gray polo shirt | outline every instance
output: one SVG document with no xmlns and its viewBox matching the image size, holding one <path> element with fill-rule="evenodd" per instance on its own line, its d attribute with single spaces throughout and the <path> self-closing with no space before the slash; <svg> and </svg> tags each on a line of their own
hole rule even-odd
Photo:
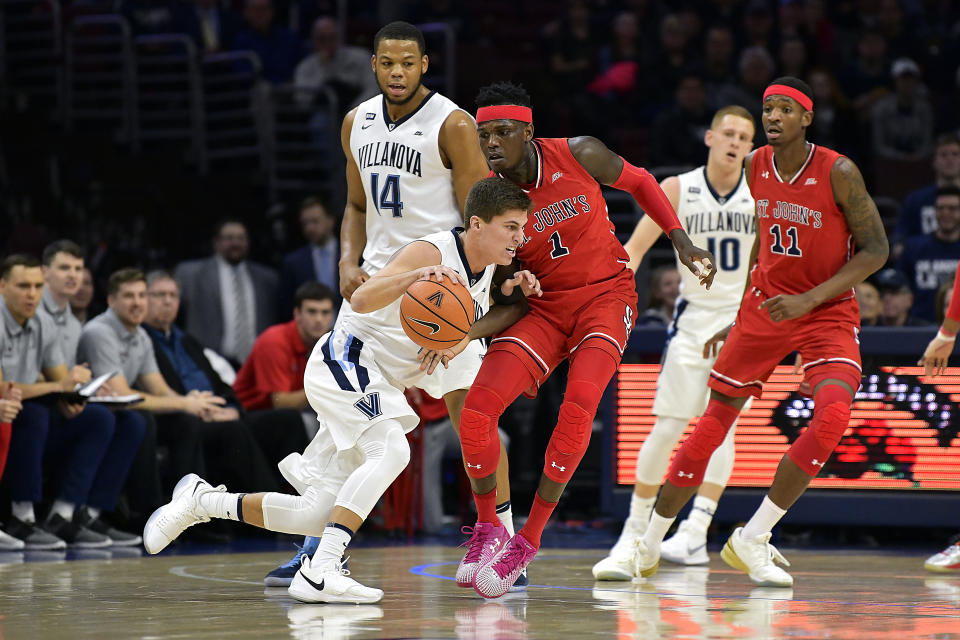
<svg viewBox="0 0 960 640">
<path fill-rule="evenodd" d="M 55 326 L 61 342 L 61 351 L 68 369 L 74 367 L 77 362 L 76 357 L 82 326 L 78 319 L 72 313 L 69 302 L 61 309 L 45 286 L 42 299 L 37 311 L 37 315 L 48 318 Z"/>
<path fill-rule="evenodd" d="M 79 361 L 88 363 L 95 377 L 115 370 L 123 375 L 130 386 L 134 385 L 140 376 L 159 371 L 156 361 L 152 342 L 144 329 L 139 326 L 131 333 L 112 310 L 108 309 L 85 324 L 82 328 L 77 357 Z"/>
<path fill-rule="evenodd" d="M 43 369 L 60 365 L 65 363 L 56 329 L 50 320 L 35 313 L 22 327 L 16 321 L 4 301 L 0 300 L 0 313 L 3 327 L 0 333 L 0 367 L 4 380 L 26 384 L 36 384 Z"/>
</svg>

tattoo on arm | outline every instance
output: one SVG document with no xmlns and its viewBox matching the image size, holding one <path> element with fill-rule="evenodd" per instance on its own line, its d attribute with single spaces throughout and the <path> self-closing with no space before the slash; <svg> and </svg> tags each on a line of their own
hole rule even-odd
<svg viewBox="0 0 960 640">
<path fill-rule="evenodd" d="M 861 173 L 853 162 L 843 156 L 835 163 L 832 173 L 833 190 L 837 201 L 841 207 L 858 248 L 883 256 L 885 262 L 889 246 L 882 222 L 876 206 L 866 189 Z"/>
</svg>

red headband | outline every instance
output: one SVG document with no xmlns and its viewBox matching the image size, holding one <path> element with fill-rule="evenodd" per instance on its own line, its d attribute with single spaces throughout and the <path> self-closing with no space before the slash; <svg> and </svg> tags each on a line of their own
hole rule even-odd
<svg viewBox="0 0 960 640">
<path fill-rule="evenodd" d="M 516 105 L 494 105 L 490 106 L 480 107 L 477 111 L 476 118 L 477 124 L 492 120 L 507 119 L 516 120 L 527 123 L 532 123 L 532 109 L 528 107 Z"/>
<path fill-rule="evenodd" d="M 794 99 L 805 109 L 809 111 L 813 109 L 813 104 L 812 99 L 798 89 L 786 85 L 778 84 L 774 84 L 767 87 L 763 96 L 764 101 L 771 95 L 783 95 Z"/>
</svg>

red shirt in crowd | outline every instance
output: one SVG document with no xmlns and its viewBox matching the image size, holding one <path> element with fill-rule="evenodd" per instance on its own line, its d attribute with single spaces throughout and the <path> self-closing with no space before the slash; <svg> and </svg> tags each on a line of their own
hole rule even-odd
<svg viewBox="0 0 960 640">
<path fill-rule="evenodd" d="M 233 386 L 237 398 L 246 410 L 252 410 L 272 408 L 271 394 L 277 392 L 291 392 L 303 389 L 304 374 L 310 351 L 303 343 L 295 321 L 291 321 L 269 327 L 257 339 L 252 350 L 238 373 Z"/>
</svg>

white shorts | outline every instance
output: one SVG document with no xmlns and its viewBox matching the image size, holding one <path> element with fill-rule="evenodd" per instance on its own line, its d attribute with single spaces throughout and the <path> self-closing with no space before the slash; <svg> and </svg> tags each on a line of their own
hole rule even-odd
<svg viewBox="0 0 960 640">
<path fill-rule="evenodd" d="M 473 340 L 468 346 L 449 363 L 449 368 L 445 369 L 440 365 L 430 376 L 425 376 L 414 384 L 424 391 L 434 398 L 439 399 L 449 392 L 469 388 L 473 383 L 480 369 L 486 349 L 481 340 Z"/>
<path fill-rule="evenodd" d="M 710 371 L 717 357 L 703 358 L 704 343 L 717 332 L 729 325 L 736 316 L 736 308 L 720 310 L 698 308 L 678 298 L 678 307 L 669 329 L 669 339 L 664 352 L 652 411 L 653 415 L 688 419 L 703 414 L 711 391 L 707 387 Z"/>
<path fill-rule="evenodd" d="M 353 448 L 361 434 L 371 426 L 385 419 L 396 419 L 407 433 L 419 424 L 419 419 L 404 397 L 403 388 L 387 377 L 375 359 L 375 345 L 365 344 L 359 348 L 349 342 L 353 337 L 343 331 L 334 330 L 321 338 L 308 360 L 304 378 L 305 394 L 320 423 L 320 430 L 307 450 L 325 433 L 340 452 Z"/>
<path fill-rule="evenodd" d="M 309 487 L 316 487 L 336 495 L 351 473 L 364 462 L 363 453 L 355 446 L 342 451 L 338 450 L 328 429 L 322 425 L 303 453 L 291 453 L 277 464 L 282 475 L 300 495 L 305 495 Z"/>
</svg>

